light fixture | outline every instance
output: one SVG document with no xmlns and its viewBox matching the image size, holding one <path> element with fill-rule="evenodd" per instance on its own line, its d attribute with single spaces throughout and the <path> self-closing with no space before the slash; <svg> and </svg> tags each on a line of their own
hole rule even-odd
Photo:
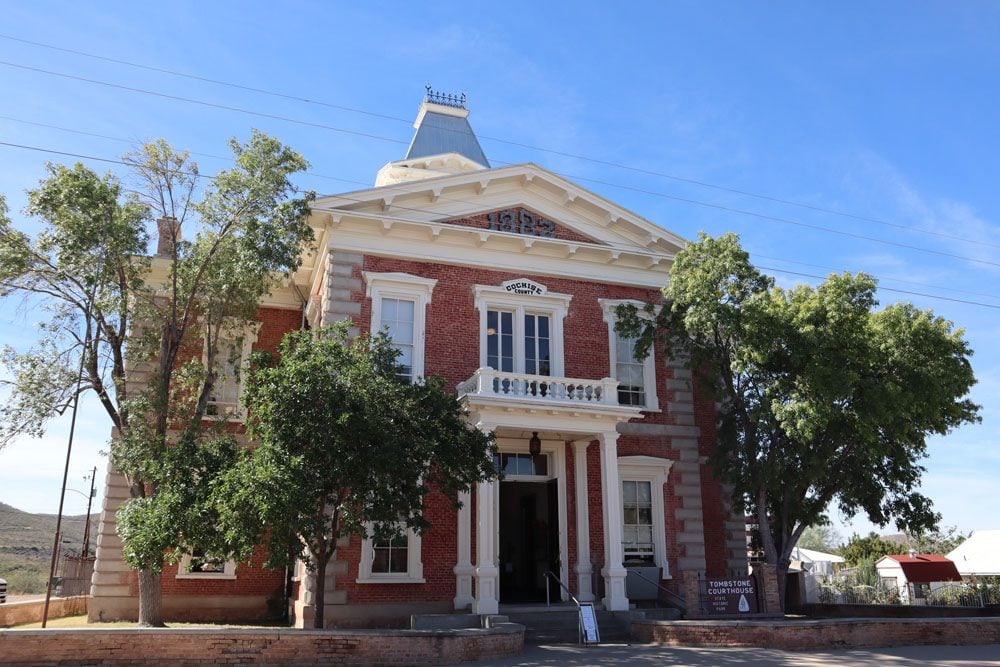
<svg viewBox="0 0 1000 667">
<path fill-rule="evenodd" d="M 541 441 L 538 436 L 538 432 L 535 431 L 529 441 L 529 452 L 532 456 L 536 456 L 540 454 L 541 445 Z"/>
<path fill-rule="evenodd" d="M 496 330 L 494 327 L 491 327 L 487 328 L 487 334 L 488 336 L 492 336 L 496 334 Z"/>
</svg>

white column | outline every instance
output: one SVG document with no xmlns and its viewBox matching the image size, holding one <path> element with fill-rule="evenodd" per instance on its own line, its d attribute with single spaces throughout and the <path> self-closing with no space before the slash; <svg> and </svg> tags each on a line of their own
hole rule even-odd
<svg viewBox="0 0 1000 667">
<path fill-rule="evenodd" d="M 458 510 L 457 523 L 457 558 L 454 570 L 456 577 L 456 595 L 454 599 L 454 606 L 456 610 L 469 609 L 474 601 L 472 594 L 472 578 L 475 571 L 471 561 L 471 492 L 463 492 L 457 495 L 462 507 Z"/>
<path fill-rule="evenodd" d="M 575 490 L 577 545 L 577 563 L 575 568 L 578 586 L 578 599 L 583 602 L 594 601 L 592 586 L 592 574 L 593 570 L 590 558 L 590 537 L 588 484 L 587 469 L 587 453 L 588 441 L 574 441 Z"/>
<path fill-rule="evenodd" d="M 626 571 L 623 565 L 622 534 L 623 513 L 617 457 L 618 432 L 604 432 L 599 435 L 601 454 L 601 476 L 602 482 L 605 561 L 602 572 L 605 582 L 605 596 L 603 603 L 608 611 L 628 611 L 629 603 L 625 590 Z"/>
<path fill-rule="evenodd" d="M 498 579 L 499 571 L 497 567 L 495 537 L 496 532 L 495 515 L 495 486 L 497 481 L 478 483 L 477 488 L 477 565 L 475 569 L 476 591 L 472 612 L 479 614 L 496 614 L 498 610 Z"/>
<path fill-rule="evenodd" d="M 476 489 L 476 529 L 477 561 L 475 569 L 476 590 L 472 604 L 472 612 L 478 614 L 498 614 L 499 570 L 497 564 L 497 511 L 498 481 L 494 481 L 478 483 Z M 480 423 L 476 426 L 481 430 L 488 433 L 496 430 L 493 424 Z"/>
</svg>

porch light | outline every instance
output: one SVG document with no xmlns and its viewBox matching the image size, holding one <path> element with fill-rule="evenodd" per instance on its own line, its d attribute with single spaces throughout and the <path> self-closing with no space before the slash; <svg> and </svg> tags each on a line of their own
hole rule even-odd
<svg viewBox="0 0 1000 667">
<path fill-rule="evenodd" d="M 541 442 L 540 438 L 538 436 L 538 431 L 532 433 L 533 434 L 529 441 L 529 452 L 532 456 L 536 456 L 540 454 Z"/>
</svg>

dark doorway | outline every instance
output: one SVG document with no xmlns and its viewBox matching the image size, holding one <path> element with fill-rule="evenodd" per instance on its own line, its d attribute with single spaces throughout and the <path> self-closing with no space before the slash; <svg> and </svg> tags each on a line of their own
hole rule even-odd
<svg viewBox="0 0 1000 667">
<path fill-rule="evenodd" d="M 544 573 L 549 569 L 559 576 L 559 535 L 556 480 L 534 482 L 513 481 L 500 483 L 499 515 L 500 601 L 506 603 L 545 602 L 547 580 Z M 560 599 L 557 585 L 551 584 L 552 600 Z"/>
</svg>

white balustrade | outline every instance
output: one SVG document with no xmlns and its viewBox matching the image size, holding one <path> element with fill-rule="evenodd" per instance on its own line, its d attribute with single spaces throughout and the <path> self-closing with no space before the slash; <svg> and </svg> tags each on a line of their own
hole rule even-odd
<svg viewBox="0 0 1000 667">
<path fill-rule="evenodd" d="M 537 401 L 541 403 L 556 403 L 618 405 L 618 381 L 612 378 L 604 378 L 599 380 L 543 376 L 523 373 L 502 372 L 488 367 L 478 369 L 470 379 L 458 384 L 457 390 L 460 397 L 469 396 L 511 398 Z"/>
</svg>

